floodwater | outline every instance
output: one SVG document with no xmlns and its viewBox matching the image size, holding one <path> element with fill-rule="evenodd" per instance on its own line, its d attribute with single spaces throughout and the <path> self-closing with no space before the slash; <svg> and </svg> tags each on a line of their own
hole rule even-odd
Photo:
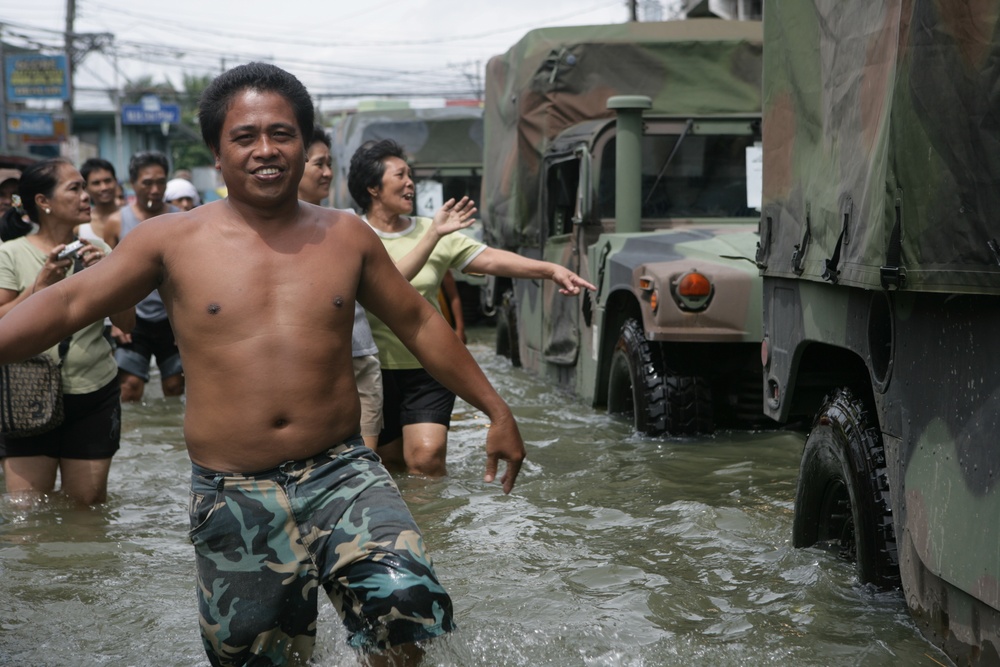
<svg viewBox="0 0 1000 667">
<path fill-rule="evenodd" d="M 424 664 L 447 666 L 653 667 L 663 665 L 942 665 L 950 661 L 921 637 L 898 592 L 876 592 L 858 584 L 850 565 L 823 551 L 793 549 L 790 542 L 794 493 L 802 436 L 789 433 L 721 433 L 705 439 L 652 439 L 635 436 L 628 424 L 579 403 L 493 355 L 490 329 L 474 329 L 469 346 L 518 417 L 529 455 L 513 494 L 504 497 L 496 485 L 482 484 L 485 419 L 459 400 L 450 440 L 449 477 L 435 480 L 404 476 L 397 479 L 433 553 L 438 573 L 454 599 L 459 632 L 431 645 Z M 109 503 L 92 510 L 75 510 L 54 496 L 27 513 L 0 500 L 0 666 L 207 666 L 198 634 L 192 548 L 186 538 L 189 464 L 181 441 L 182 401 L 162 398 L 153 382 L 145 405 L 125 406 L 123 445 L 112 466 Z M 356 665 L 332 607 L 323 598 L 315 666 Z"/>
</svg>

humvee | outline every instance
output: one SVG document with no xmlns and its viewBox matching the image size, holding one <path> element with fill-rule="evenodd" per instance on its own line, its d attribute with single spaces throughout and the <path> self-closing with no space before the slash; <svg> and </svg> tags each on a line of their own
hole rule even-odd
<svg viewBox="0 0 1000 667">
<path fill-rule="evenodd" d="M 763 269 L 763 394 L 766 414 L 783 425 L 803 418 L 812 425 L 805 443 L 795 501 L 793 540 L 797 547 L 821 546 L 854 560 L 861 581 L 885 587 L 899 586 L 922 630 L 960 664 L 1000 664 L 1000 458 L 996 439 L 1000 422 L 1000 128 L 996 93 L 1000 79 L 1000 2 L 955 3 L 852 0 L 769 0 L 765 3 L 763 201 L 758 260 Z"/>
<path fill-rule="evenodd" d="M 551 282 L 487 278 L 487 306 L 496 310 L 496 352 L 571 391 L 592 405 L 627 415 L 640 432 L 652 435 L 708 432 L 721 426 L 764 423 L 760 392 L 760 276 L 754 261 L 760 212 L 760 90 L 762 31 L 760 23 L 698 18 L 686 21 L 534 29 L 486 66 L 485 143 L 482 204 L 485 241 L 492 246 L 562 264 L 599 287 L 576 298 L 561 296 Z"/>
</svg>

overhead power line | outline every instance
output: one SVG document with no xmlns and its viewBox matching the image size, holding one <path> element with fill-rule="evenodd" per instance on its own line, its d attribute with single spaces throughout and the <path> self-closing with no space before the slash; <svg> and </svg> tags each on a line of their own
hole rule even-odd
<svg viewBox="0 0 1000 667">
<path fill-rule="evenodd" d="M 482 41 L 500 35 L 523 32 L 541 25 L 579 18 L 613 4 L 621 6 L 621 0 L 605 0 L 563 15 L 540 18 L 537 22 L 496 27 L 489 30 L 423 39 L 388 39 L 377 31 L 334 31 L 336 38 L 319 40 L 309 34 L 309 26 L 298 25 L 283 34 L 283 27 L 270 23 L 264 32 L 233 27 L 233 16 L 216 23 L 208 16 L 204 23 L 171 20 L 165 12 L 144 12 L 133 7 L 122 7 L 98 0 L 77 0 L 77 19 L 100 25 L 105 32 L 73 34 L 72 41 L 79 54 L 102 53 L 126 82 L 126 69 L 134 72 L 138 63 L 147 74 L 153 68 L 163 68 L 155 73 L 168 81 L 183 71 L 201 75 L 217 73 L 228 64 L 258 60 L 277 64 L 309 80 L 307 85 L 314 96 L 324 98 L 360 96 L 405 96 L 415 89 L 420 97 L 444 97 L 469 96 L 471 83 L 482 85 Z M 4 21 L 5 36 L 36 48 L 60 51 L 59 42 L 65 40 L 65 32 L 29 23 Z M 477 53 L 464 60 L 414 68 L 414 50 L 432 54 L 440 53 L 442 45 L 477 47 Z M 337 19 L 344 22 L 401 5 L 402 0 L 389 0 Z M 398 68 L 370 63 L 363 53 L 400 53 Z M 80 70 L 101 84 L 107 79 L 99 76 L 99 67 L 90 66 Z M 126 39 L 113 36 L 122 18 L 130 22 Z M 357 58 L 327 57 L 330 52 L 359 54 Z M 272 51 L 296 47 L 295 55 L 285 56 Z M 210 46 L 223 42 L 234 43 L 235 50 Z M 369 33 L 372 38 L 358 38 Z"/>
</svg>

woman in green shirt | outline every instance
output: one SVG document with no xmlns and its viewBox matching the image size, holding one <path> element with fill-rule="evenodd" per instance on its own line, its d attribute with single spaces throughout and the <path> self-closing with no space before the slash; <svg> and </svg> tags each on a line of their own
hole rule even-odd
<svg viewBox="0 0 1000 667">
<path fill-rule="evenodd" d="M 120 445 L 120 396 L 117 377 L 118 372 L 101 318 L 76 332 L 70 339 L 62 367 L 65 419 L 61 426 L 38 436 L 6 438 L 2 454 L 7 493 L 13 496 L 33 496 L 53 491 L 58 474 L 61 478 L 61 492 L 79 503 L 92 504 L 105 501 L 111 458 Z M 75 239 L 73 228 L 90 221 L 90 200 L 81 173 L 68 161 L 60 158 L 38 162 L 24 171 L 18 188 L 22 211 L 9 210 L 7 216 L 27 214 L 37 225 L 37 231 L 0 244 L 0 318 L 35 291 L 50 289 L 74 273 L 101 260 L 110 248 L 101 241 L 87 241 L 74 257 L 59 259 L 58 254 Z M 127 332 L 134 326 L 134 308 L 111 317 L 114 324 Z M 58 347 L 46 352 L 58 359 Z"/>
<path fill-rule="evenodd" d="M 348 187 L 353 198 L 363 211 L 365 219 L 378 235 L 401 272 L 430 303 L 439 309 L 437 297 L 444 275 L 452 268 L 465 272 L 518 278 L 554 280 L 564 295 L 578 295 L 581 288 L 596 289 L 571 271 L 555 263 L 529 259 L 514 253 L 491 248 L 464 235 L 449 233 L 462 227 L 444 224 L 452 210 L 469 206 L 468 202 L 449 202 L 432 218 L 411 217 L 415 196 L 415 185 L 402 148 L 391 139 L 363 144 L 352 158 L 348 178 Z M 424 371 L 419 362 L 381 321 L 369 314 L 369 320 L 378 349 L 382 368 L 384 399 L 383 410 L 385 425 L 379 439 L 378 452 L 387 466 L 403 468 L 412 473 L 438 476 L 446 474 L 447 433 L 455 396 Z"/>
</svg>

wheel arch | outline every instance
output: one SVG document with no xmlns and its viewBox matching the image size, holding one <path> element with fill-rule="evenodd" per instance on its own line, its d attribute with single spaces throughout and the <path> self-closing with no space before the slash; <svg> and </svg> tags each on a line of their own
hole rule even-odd
<svg viewBox="0 0 1000 667">
<path fill-rule="evenodd" d="M 810 341 L 800 346 L 784 388 L 785 396 L 782 403 L 786 417 L 782 422 L 802 421 L 809 423 L 823 404 L 829 392 L 839 387 L 849 387 L 857 398 L 863 401 L 874 419 L 878 421 L 875 398 L 875 391 L 866 361 L 855 351 L 848 348 L 820 342 Z M 772 395 L 773 387 L 768 386 L 768 396 Z"/>
</svg>

